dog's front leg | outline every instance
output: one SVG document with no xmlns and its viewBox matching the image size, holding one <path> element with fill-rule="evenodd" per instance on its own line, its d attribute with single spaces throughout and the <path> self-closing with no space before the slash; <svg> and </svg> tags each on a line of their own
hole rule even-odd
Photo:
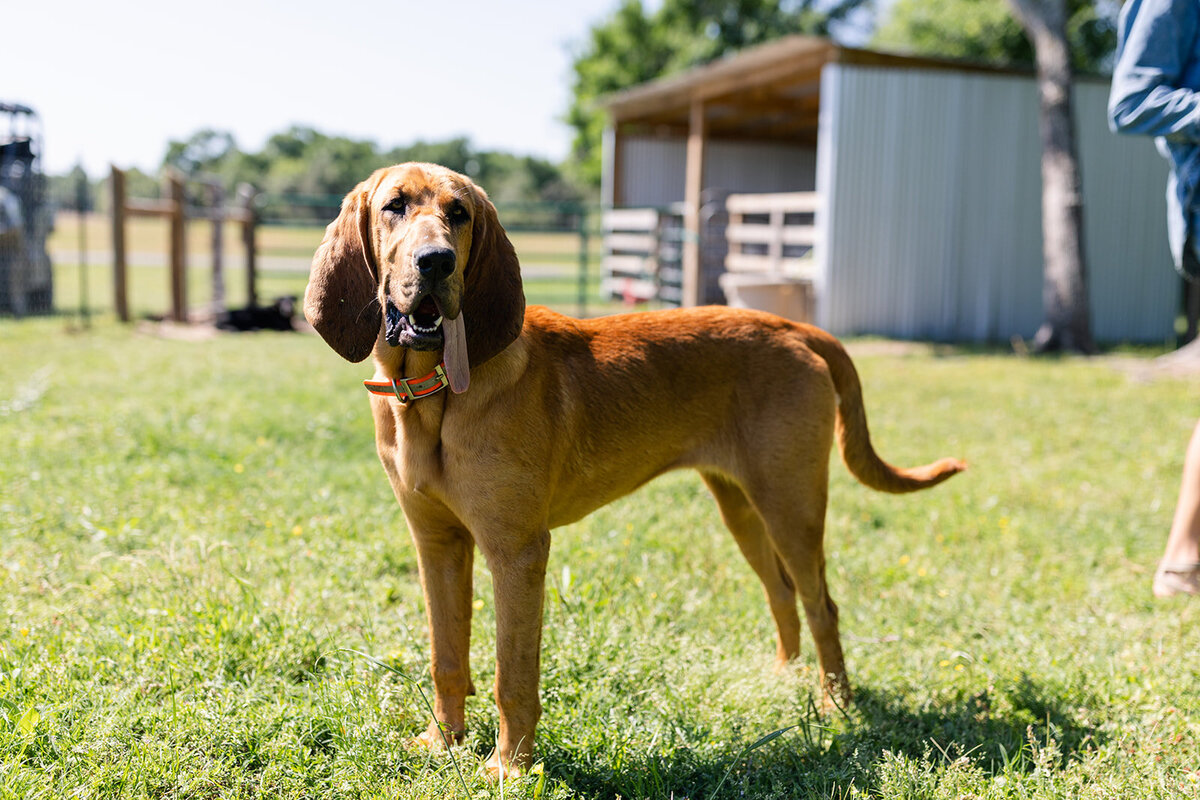
<svg viewBox="0 0 1200 800">
<path fill-rule="evenodd" d="M 493 575 L 497 622 L 497 661 L 495 696 L 499 711 L 499 735 L 496 749 L 487 762 L 487 770 L 494 775 L 519 773 L 530 766 L 534 740 L 534 730 L 542 712 L 538 688 L 544 588 L 550 541 L 549 531 L 543 531 L 521 535 L 508 531 L 476 537 Z"/>
<path fill-rule="evenodd" d="M 460 741 L 465 731 L 465 697 L 474 692 L 469 669 L 469 648 L 472 607 L 472 574 L 474 543 L 465 530 L 452 528 L 433 531 L 410 522 L 417 551 L 431 641 L 431 670 L 435 692 L 434 710 L 435 718 L 424 733 L 417 737 L 418 743 L 435 749 Z"/>
</svg>

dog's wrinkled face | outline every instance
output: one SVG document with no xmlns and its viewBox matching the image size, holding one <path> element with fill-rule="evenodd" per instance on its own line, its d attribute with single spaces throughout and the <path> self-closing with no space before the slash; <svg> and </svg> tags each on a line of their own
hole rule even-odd
<svg viewBox="0 0 1200 800">
<path fill-rule="evenodd" d="M 468 385 L 470 365 L 481 365 L 510 345 L 521 333 L 525 308 L 519 261 L 487 195 L 467 177 L 435 164 L 409 163 L 378 170 L 348 193 L 314 255 L 303 308 L 307 319 L 335 351 L 351 362 L 360 362 L 374 352 L 383 356 L 395 349 L 434 352 L 441 347 L 453 390 L 460 393 Z"/>
<path fill-rule="evenodd" d="M 379 306 L 385 311 L 385 337 L 390 346 L 435 351 L 444 345 L 443 321 L 456 319 L 461 312 L 464 284 L 464 271 L 470 252 L 474 217 L 478 210 L 472 187 L 453 171 L 412 164 L 387 171 L 368 197 L 372 242 L 363 244 L 373 248 L 378 269 Z"/>
</svg>

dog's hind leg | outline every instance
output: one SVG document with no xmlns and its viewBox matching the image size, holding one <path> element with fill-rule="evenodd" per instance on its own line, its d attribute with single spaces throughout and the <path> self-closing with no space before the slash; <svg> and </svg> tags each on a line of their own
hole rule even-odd
<svg viewBox="0 0 1200 800">
<path fill-rule="evenodd" d="M 795 586 L 768 539 L 763 520 L 740 487 L 729 479 L 718 475 L 706 474 L 703 478 L 717 501 L 723 520 L 733 535 L 743 554 L 760 579 L 777 629 L 776 670 L 782 670 L 792 660 L 798 657 L 800 644 L 800 622 L 797 609 Z"/>
</svg>

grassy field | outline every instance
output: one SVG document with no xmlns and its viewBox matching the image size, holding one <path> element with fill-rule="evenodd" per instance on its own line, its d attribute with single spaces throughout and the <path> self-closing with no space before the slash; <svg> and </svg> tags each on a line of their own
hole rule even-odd
<svg viewBox="0 0 1200 800">
<path fill-rule="evenodd" d="M 772 626 L 757 584 L 697 478 L 679 473 L 554 534 L 546 610 L 538 773 L 501 788 L 478 774 L 498 728 L 490 687 L 494 653 L 493 600 L 482 558 L 477 567 L 472 671 L 482 695 L 468 703 L 468 740 L 449 757 L 405 749 L 405 741 L 426 726 L 428 647 L 413 550 L 375 453 L 360 366 L 343 363 L 315 336 L 262 333 L 183 342 L 101 320 L 84 333 L 53 319 L 0 323 L 0 593 L 7 625 L 0 633 L 0 798 L 789 798 L 812 797 L 964 798 L 1193 797 L 1200 793 L 1200 603 L 1152 600 L 1149 579 L 1172 513 L 1184 445 L 1197 414 L 1195 382 L 1135 382 L 1102 361 L 1044 360 L 920 347 L 897 353 L 868 342 L 857 345 L 874 438 L 884 456 L 903 465 L 952 454 L 970 460 L 971 471 L 928 493 L 899 497 L 871 493 L 835 464 L 828 521 L 829 577 L 858 701 L 844 714 L 819 714 L 810 640 L 793 675 L 772 674 Z"/>
</svg>

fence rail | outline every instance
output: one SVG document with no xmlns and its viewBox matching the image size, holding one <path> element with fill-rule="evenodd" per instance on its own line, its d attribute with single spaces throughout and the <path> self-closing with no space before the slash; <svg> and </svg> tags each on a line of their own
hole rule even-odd
<svg viewBox="0 0 1200 800">
<path fill-rule="evenodd" d="M 601 290 L 607 297 L 619 299 L 627 304 L 657 300 L 677 305 L 682 298 L 681 248 L 683 232 L 682 213 L 678 209 L 633 208 L 606 210 L 601 216 L 603 252 Z"/>
<path fill-rule="evenodd" d="M 189 315 L 188 249 L 186 228 L 188 219 L 204 219 L 212 224 L 215 242 L 211 250 L 211 295 L 215 312 L 224 312 L 224 277 L 221 225 L 226 219 L 242 223 L 249 307 L 257 304 L 256 247 L 254 200 L 257 193 L 248 186 L 239 191 L 239 206 L 225 207 L 223 192 L 218 183 L 210 182 L 210 194 L 217 202 L 213 207 L 199 208 L 188 205 L 188 194 L 184 176 L 173 169 L 166 174 L 164 199 L 129 198 L 126 193 L 125 172 L 112 165 L 110 179 L 110 201 L 114 307 L 119 320 L 130 321 L 128 268 L 126 226 L 129 217 L 139 216 L 166 219 L 169 224 L 170 317 L 177 322 L 187 322 Z"/>
<path fill-rule="evenodd" d="M 192 319 L 206 319 L 217 289 L 212 273 L 219 260 L 214 254 L 222 250 L 231 307 L 260 296 L 268 304 L 281 297 L 303 295 L 313 253 L 321 241 L 326 224 L 338 214 L 341 197 L 260 195 L 246 211 L 231 202 L 225 205 L 219 222 L 194 192 L 186 199 L 186 271 L 171 269 L 172 255 L 169 211 L 177 210 L 176 203 L 164 198 L 125 198 L 125 223 L 114 227 L 110 215 L 62 213 L 51 241 L 56 279 L 61 278 L 53 307 L 60 312 L 87 309 L 88 313 L 116 312 L 117 297 L 128 297 L 124 310 L 127 317 L 158 316 L 190 305 Z M 617 310 L 619 306 L 601 292 L 601 246 L 599 209 L 578 204 L 527 204 L 500 204 L 499 215 L 516 248 L 521 261 L 527 301 L 575 315 L 592 315 Z M 213 244 L 212 235 L 220 222 L 249 224 L 252 212 L 256 235 L 250 252 L 238 236 L 226 236 L 223 248 Z M 96 292 L 93 287 L 115 286 L 114 251 L 124 252 L 123 290 Z M 176 287 L 186 280 L 186 292 L 181 301 Z M 89 252 L 79 243 L 87 239 Z"/>
<path fill-rule="evenodd" d="M 821 197 L 815 192 L 779 194 L 745 194 L 731 195 L 725 200 L 730 219 L 726 232 L 730 250 L 726 258 L 726 268 L 731 272 L 752 272 L 795 278 L 812 279 L 814 269 L 810 255 L 818 240 L 814 219 Z"/>
<path fill-rule="evenodd" d="M 713 196 L 702 208 L 701 263 L 705 283 L 710 273 L 720 277 L 720 284 L 731 303 L 739 299 L 728 294 L 757 282 L 757 289 L 770 284 L 806 296 L 805 304 L 811 305 L 815 262 L 811 255 L 820 242 L 814 219 L 822 200 L 817 192 L 737 194 Z M 682 281 L 679 254 L 684 235 L 681 208 L 610 209 L 601 216 L 604 251 L 602 287 L 607 294 L 634 302 L 657 300 L 676 304 L 680 303 Z"/>
</svg>

